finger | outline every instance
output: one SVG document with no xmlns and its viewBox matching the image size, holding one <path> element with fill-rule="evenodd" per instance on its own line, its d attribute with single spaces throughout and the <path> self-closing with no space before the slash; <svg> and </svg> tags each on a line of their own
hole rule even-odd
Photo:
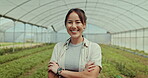
<svg viewBox="0 0 148 78">
<path fill-rule="evenodd" d="M 93 65 L 95 63 L 93 62 L 89 62 L 88 66 L 89 65 Z"/>
<path fill-rule="evenodd" d="M 53 64 L 48 64 L 51 65 L 55 65 Z"/>
<path fill-rule="evenodd" d="M 49 64 L 53 64 L 53 62 L 49 62 Z"/>
<path fill-rule="evenodd" d="M 91 64 L 94 62 L 88 61 L 86 65 L 87 66 L 91 65 Z"/>
<path fill-rule="evenodd" d="M 92 65 L 87 67 L 90 69 L 91 68 L 95 68 L 96 66 L 97 65 Z"/>
<path fill-rule="evenodd" d="M 88 72 L 90 72 L 94 70 L 95 69 L 88 69 Z"/>
<path fill-rule="evenodd" d="M 50 68 L 48 68 L 48 71 L 52 71 L 52 69 Z"/>
<path fill-rule="evenodd" d="M 53 62 L 54 65 L 57 66 L 55 65 L 59 66 L 59 64 L 55 62 Z"/>
<path fill-rule="evenodd" d="M 87 68 L 92 65 L 94 65 L 94 62 L 90 61 L 88 61 L 88 62 L 85 66 L 85 68 Z"/>
<path fill-rule="evenodd" d="M 53 64 L 49 64 L 48 67 L 54 66 L 53 65 Z"/>
<path fill-rule="evenodd" d="M 56 65 L 58 64 L 55 62 L 51 62 L 51 64 Z"/>
<path fill-rule="evenodd" d="M 54 64 L 56 64 L 56 62 L 51 62 Z"/>
<path fill-rule="evenodd" d="M 95 62 L 90 61 L 86 64 L 89 65 L 93 65 L 94 63 Z"/>
</svg>

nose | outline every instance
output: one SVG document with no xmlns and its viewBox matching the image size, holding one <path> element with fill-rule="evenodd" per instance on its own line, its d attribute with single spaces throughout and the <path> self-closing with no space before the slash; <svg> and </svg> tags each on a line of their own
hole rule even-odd
<svg viewBox="0 0 148 78">
<path fill-rule="evenodd" d="M 73 23 L 72 26 L 74 29 L 76 27 L 76 23 Z"/>
</svg>

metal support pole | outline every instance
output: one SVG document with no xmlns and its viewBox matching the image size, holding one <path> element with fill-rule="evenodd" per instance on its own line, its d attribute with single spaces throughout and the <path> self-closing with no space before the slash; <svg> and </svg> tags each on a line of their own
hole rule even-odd
<svg viewBox="0 0 148 78">
<path fill-rule="evenodd" d="M 51 43 L 51 32 L 48 31 L 50 37 L 48 39 L 49 43 Z"/>
<path fill-rule="evenodd" d="M 121 34 L 121 44 L 123 48 L 124 46 L 124 45 L 123 42 L 124 44 L 123 40 L 124 36 L 123 38 L 123 31 Z"/>
<path fill-rule="evenodd" d="M 5 31 L 6 33 L 5 29 L 4 31 L 2 30 L 0 31 L 3 31 L 3 38 L 3 42 L 5 42 Z M 4 45 L 4 47 L 5 47 L 5 46 Z"/>
<path fill-rule="evenodd" d="M 135 36 L 136 40 L 134 41 L 136 41 L 135 46 L 136 51 L 137 49 L 137 39 L 138 41 L 137 37 L 138 39 L 137 34 L 137 30 L 136 28 L 136 32 Z"/>
<path fill-rule="evenodd" d="M 43 42 L 46 43 L 46 39 L 45 41 L 46 37 L 46 29 L 43 29 Z"/>
<path fill-rule="evenodd" d="M 26 37 L 26 24 L 24 24 L 24 47 L 25 49 Z"/>
<path fill-rule="evenodd" d="M 113 39 L 113 44 L 115 45 L 116 38 L 114 33 L 113 37 L 114 41 Z"/>
<path fill-rule="evenodd" d="M 38 35 L 37 31 L 38 29 L 36 27 L 36 46 L 37 44 L 38 39 Z"/>
<path fill-rule="evenodd" d="M 114 45 L 116 45 L 116 38 L 115 33 L 113 39 L 114 37 Z"/>
<path fill-rule="evenodd" d="M 14 46 L 15 42 L 15 21 L 13 21 L 14 23 L 13 34 L 13 53 L 15 50 Z"/>
<path fill-rule="evenodd" d="M 112 34 L 112 43 L 114 46 L 114 34 Z"/>
<path fill-rule="evenodd" d="M 110 41 L 109 45 L 112 45 L 112 34 L 110 34 Z"/>
<path fill-rule="evenodd" d="M 33 34 L 32 35 L 33 31 L 33 25 L 31 25 L 31 46 L 32 48 L 33 38 L 32 40 L 33 36 L 32 38 Z"/>
<path fill-rule="evenodd" d="M 120 36 L 118 32 L 118 47 L 120 43 Z"/>
<path fill-rule="evenodd" d="M 111 45 L 114 45 L 113 42 L 114 41 L 113 34 L 111 34 Z"/>
<path fill-rule="evenodd" d="M 116 45 L 118 45 L 118 34 L 116 32 Z"/>
<path fill-rule="evenodd" d="M 44 43 L 46 43 L 46 29 L 44 29 L 44 35 L 43 33 L 44 37 L 44 41 L 43 39 Z"/>
<path fill-rule="evenodd" d="M 47 36 L 48 32 L 48 29 L 46 29 L 46 36 L 45 34 L 46 38 L 46 41 L 45 39 L 46 43 L 48 43 L 48 36 L 47 38 L 48 34 Z"/>
<path fill-rule="evenodd" d="M 49 37 L 48 38 L 48 43 L 52 42 L 50 41 L 50 37 Z M 49 35 L 47 36 L 51 36 L 49 31 L 47 32 L 48 34 Z"/>
<path fill-rule="evenodd" d="M 126 31 L 125 34 L 125 49 L 127 45 L 126 46 L 126 41 L 127 37 L 126 36 Z"/>
<path fill-rule="evenodd" d="M 45 28 L 44 35 L 44 43 L 46 43 L 46 30 Z"/>
<path fill-rule="evenodd" d="M 3 42 L 5 42 L 5 35 L 6 31 L 4 31 L 4 37 Z"/>
<path fill-rule="evenodd" d="M 43 36 L 44 38 L 43 42 L 46 43 L 46 29 L 44 29 L 44 31 L 42 32 L 44 32 Z"/>
<path fill-rule="evenodd" d="M 1 18 L 3 17 L 0 17 L 0 33 L 2 32 L 1 28 L 2 30 L 2 24 L 1 26 L 2 22 L 1 24 Z M 0 42 L 2 42 L 2 37 L 0 37 Z M 2 45 L 1 43 L 0 45 Z"/>
<path fill-rule="evenodd" d="M 130 47 L 128 47 L 132 49 L 132 44 L 131 46 L 132 42 L 132 38 L 131 35 L 132 31 L 130 31 Z"/>
<path fill-rule="evenodd" d="M 143 27 L 143 51 L 145 51 L 145 29 Z"/>
<path fill-rule="evenodd" d="M 116 45 L 116 40 L 117 42 L 116 38 L 116 34 L 114 34 L 114 45 Z"/>
<path fill-rule="evenodd" d="M 56 38 L 55 41 L 56 39 L 55 43 L 57 43 L 57 32 L 55 32 L 56 36 Z"/>
<path fill-rule="evenodd" d="M 43 28 L 41 28 L 41 42 L 43 42 Z"/>
</svg>

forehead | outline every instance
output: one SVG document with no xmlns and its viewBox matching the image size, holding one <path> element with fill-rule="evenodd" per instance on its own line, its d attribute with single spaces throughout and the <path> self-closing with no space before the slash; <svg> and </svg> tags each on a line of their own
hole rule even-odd
<svg viewBox="0 0 148 78">
<path fill-rule="evenodd" d="M 80 19 L 77 13 L 73 12 L 69 14 L 71 15 L 68 16 L 68 20 L 80 20 Z"/>
</svg>

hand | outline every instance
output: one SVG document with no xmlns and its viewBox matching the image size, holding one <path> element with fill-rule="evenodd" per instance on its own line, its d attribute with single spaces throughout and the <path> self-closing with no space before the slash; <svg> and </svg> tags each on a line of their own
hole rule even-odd
<svg viewBox="0 0 148 78">
<path fill-rule="evenodd" d="M 94 66 L 94 62 L 90 61 L 85 65 L 85 70 L 89 71 L 87 72 L 93 71 L 96 66 L 95 64 Z"/>
<path fill-rule="evenodd" d="M 51 71 L 54 72 L 56 75 L 57 71 L 58 67 L 59 69 L 59 65 L 55 62 L 50 62 L 48 66 L 48 71 Z"/>
</svg>

